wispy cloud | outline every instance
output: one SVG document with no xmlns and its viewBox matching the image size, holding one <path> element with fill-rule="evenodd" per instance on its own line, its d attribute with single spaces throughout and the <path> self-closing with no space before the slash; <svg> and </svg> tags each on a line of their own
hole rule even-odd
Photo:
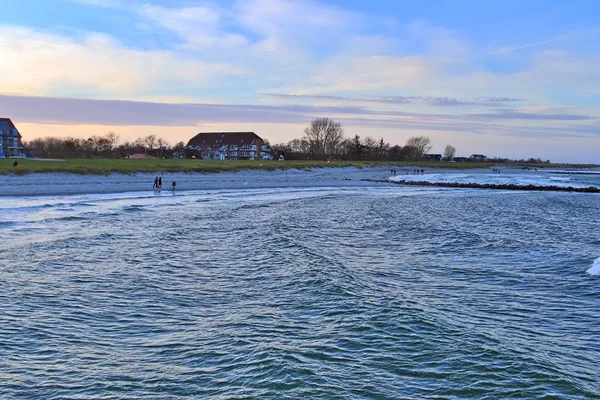
<svg viewBox="0 0 600 400">
<path fill-rule="evenodd" d="M 19 96 L 0 95 L 0 108 L 18 122 L 52 124 L 93 124 L 104 125 L 188 126 L 195 126 L 208 123 L 241 123 L 245 122 L 306 124 L 315 116 L 333 116 L 340 121 L 374 127 L 456 131 L 475 131 L 495 126 L 497 131 L 507 130 L 516 131 L 524 129 L 510 124 L 510 120 L 568 121 L 573 122 L 597 121 L 596 117 L 584 115 L 534 112 L 519 110 L 498 110 L 494 113 L 482 114 L 444 114 L 373 110 L 368 108 L 353 106 L 309 106 L 297 105 L 279 106 L 263 105 L 183 104 L 154 103 L 150 102 Z M 580 128 L 586 128 L 590 125 L 581 125 Z"/>
<path fill-rule="evenodd" d="M 347 102 L 370 103 L 399 104 L 436 106 L 439 107 L 466 106 L 497 105 L 503 103 L 512 103 L 522 101 L 521 99 L 506 97 L 485 97 L 481 96 L 470 99 L 462 99 L 443 97 L 402 96 L 389 96 L 367 97 L 362 98 L 356 97 L 349 97 L 330 95 L 307 95 L 266 93 L 262 96 L 280 99 L 289 100 L 301 100 L 305 99 L 316 100 L 339 101 Z"/>
<path fill-rule="evenodd" d="M 572 121 L 595 120 L 599 118 L 586 115 L 570 114 L 540 113 L 535 113 L 514 109 L 498 109 L 491 113 L 484 113 L 470 114 L 470 116 L 482 119 L 500 119 L 523 120 L 538 120 L 561 121 Z"/>
</svg>

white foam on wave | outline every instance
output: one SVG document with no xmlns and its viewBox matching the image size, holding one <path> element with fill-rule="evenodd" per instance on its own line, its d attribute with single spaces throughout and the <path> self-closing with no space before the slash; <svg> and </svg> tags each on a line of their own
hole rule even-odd
<svg viewBox="0 0 600 400">
<path fill-rule="evenodd" d="M 594 275 L 595 276 L 600 275 L 600 257 L 596 259 L 593 264 L 587 271 L 590 275 Z"/>
<path fill-rule="evenodd" d="M 585 170 L 573 170 L 551 169 L 546 169 L 544 170 L 540 170 L 540 172 L 549 173 L 571 174 L 589 174 L 596 175 L 600 174 L 600 170 L 595 169 Z"/>
<path fill-rule="evenodd" d="M 593 185 L 573 182 L 572 178 L 563 176 L 545 176 L 538 173 L 531 174 L 525 173 L 512 173 L 508 172 L 500 173 L 478 173 L 440 173 L 412 175 L 400 175 L 389 178 L 390 180 L 399 181 L 422 181 L 434 183 L 460 183 L 491 184 L 502 185 L 511 184 L 525 186 L 529 185 L 540 186 L 550 186 L 586 188 Z"/>
<path fill-rule="evenodd" d="M 550 177 L 551 182 L 552 181 L 567 182 L 571 181 L 571 178 L 565 177 L 558 177 L 552 176 L 554 177 Z"/>
</svg>

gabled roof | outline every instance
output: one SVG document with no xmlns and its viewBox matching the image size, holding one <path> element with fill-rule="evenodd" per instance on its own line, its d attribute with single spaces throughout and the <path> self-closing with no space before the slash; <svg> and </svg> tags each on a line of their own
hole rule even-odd
<svg viewBox="0 0 600 400">
<path fill-rule="evenodd" d="M 12 128 L 16 128 L 16 127 L 13 123 L 10 118 L 1 118 L 0 116 L 0 127 L 6 126 L 7 127 Z"/>
<path fill-rule="evenodd" d="M 4 127 L 5 128 L 13 129 L 17 130 L 17 135 L 20 140 L 22 138 L 22 136 L 18 131 L 16 127 L 10 118 L 4 118 L 0 117 L 0 135 L 2 132 Z"/>
<path fill-rule="evenodd" d="M 203 132 L 205 133 L 200 133 L 195 136 L 187 143 L 186 147 L 209 148 L 219 148 L 222 146 L 237 145 L 241 146 L 250 145 L 258 140 L 263 140 L 253 132 Z"/>
</svg>

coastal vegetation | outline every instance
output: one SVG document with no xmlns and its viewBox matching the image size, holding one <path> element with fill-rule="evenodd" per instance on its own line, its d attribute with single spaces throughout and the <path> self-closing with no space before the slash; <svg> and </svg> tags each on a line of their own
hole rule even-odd
<svg viewBox="0 0 600 400">
<path fill-rule="evenodd" d="M 81 174 L 99 174 L 108 175 L 112 173 L 131 174 L 149 172 L 184 172 L 209 173 L 257 169 L 264 170 L 289 169 L 302 169 L 340 167 L 355 167 L 359 168 L 381 166 L 414 168 L 418 167 L 428 170 L 435 168 L 460 169 L 489 168 L 491 163 L 479 163 L 475 162 L 463 163 L 455 163 L 424 161 L 417 162 L 401 161 L 326 161 L 304 160 L 278 161 L 274 160 L 264 161 L 231 160 L 223 161 L 216 160 L 180 159 L 69 159 L 59 160 L 17 159 L 18 166 L 13 166 L 14 159 L 0 159 L 0 175 L 15 174 L 62 172 Z M 554 167 L 565 166 L 560 164 L 526 164 L 530 167 Z M 594 167 L 594 165 L 569 165 L 569 167 L 582 168 Z M 516 163 L 508 165 L 521 166 L 522 164 Z"/>
</svg>

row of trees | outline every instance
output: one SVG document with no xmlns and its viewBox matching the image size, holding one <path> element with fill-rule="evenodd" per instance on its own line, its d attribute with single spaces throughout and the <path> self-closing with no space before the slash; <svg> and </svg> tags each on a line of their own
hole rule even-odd
<svg viewBox="0 0 600 400">
<path fill-rule="evenodd" d="M 125 157 L 128 155 L 136 153 L 144 153 L 156 157 L 171 156 L 174 151 L 182 152 L 184 147 L 184 143 L 180 142 L 171 147 L 168 142 L 162 138 L 152 135 L 135 139 L 137 140 L 119 143 L 119 136 L 110 131 L 106 136 L 93 136 L 87 139 L 82 139 L 69 137 L 65 138 L 51 137 L 39 138 L 24 142 L 23 145 L 26 153 L 30 156 L 48 158 L 70 158 L 75 157 L 82 158 L 112 158 Z"/>
<path fill-rule="evenodd" d="M 345 137 L 342 124 L 329 118 L 315 118 L 309 124 L 301 138 L 271 146 L 276 159 L 282 153 L 287 160 L 302 159 L 325 160 L 330 159 L 376 161 L 420 161 L 432 148 L 431 139 L 426 136 L 409 137 L 404 146 L 387 144 L 382 137 L 378 140 L 372 137 L 361 138 L 358 134 L 350 138 Z M 183 154 L 185 145 L 182 141 L 172 146 L 165 140 L 155 135 L 140 137 L 133 141 L 119 142 L 119 136 L 112 132 L 104 136 L 93 136 L 87 139 L 47 137 L 24 142 L 25 151 L 29 156 L 49 158 L 116 158 L 138 153 L 143 153 L 160 158 Z M 456 151 L 455 146 L 447 145 L 442 158 L 447 161 L 454 159 Z M 542 163 L 542 160 L 532 158 L 528 160 L 518 160 L 523 163 Z M 491 161 L 499 163 L 516 161 L 496 158 Z"/>
<path fill-rule="evenodd" d="M 286 143 L 277 144 L 272 146 L 274 152 L 283 153 L 286 159 L 332 159 L 378 161 L 419 161 L 432 147 L 430 138 L 425 136 L 410 137 L 404 146 L 392 145 L 386 142 L 382 138 L 378 140 L 369 136 L 362 139 L 358 134 L 351 138 L 346 138 L 341 124 L 329 118 L 317 118 L 312 120 L 308 127 L 304 131 L 303 138 L 292 140 Z M 456 151 L 454 147 L 449 145 L 446 149 L 447 156 L 451 159 Z"/>
</svg>

